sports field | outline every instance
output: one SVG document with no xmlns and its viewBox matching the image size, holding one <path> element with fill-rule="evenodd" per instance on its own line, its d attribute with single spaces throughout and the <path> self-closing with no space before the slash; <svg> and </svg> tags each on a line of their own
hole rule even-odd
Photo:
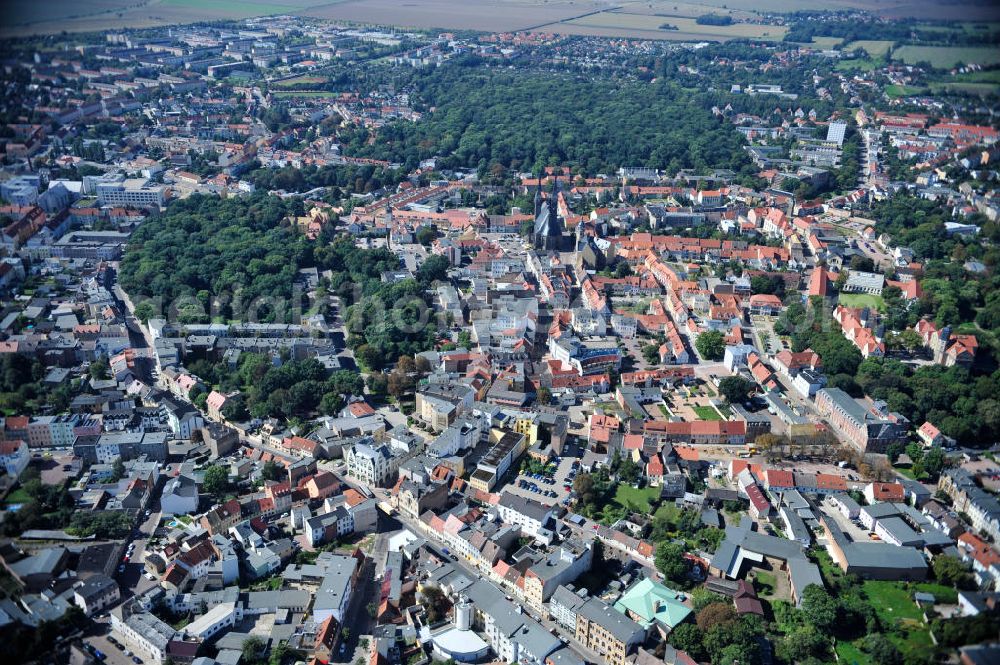
<svg viewBox="0 0 1000 665">
<path fill-rule="evenodd" d="M 291 78 L 273 82 L 271 87 L 278 88 L 286 88 L 294 86 L 321 84 L 328 81 L 328 77 L 318 76 L 302 75 Z"/>
</svg>

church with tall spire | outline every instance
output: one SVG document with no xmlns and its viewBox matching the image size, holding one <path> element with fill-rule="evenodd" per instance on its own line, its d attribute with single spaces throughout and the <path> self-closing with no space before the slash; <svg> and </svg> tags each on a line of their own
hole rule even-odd
<svg viewBox="0 0 1000 665">
<path fill-rule="evenodd" d="M 541 176 L 539 178 L 535 193 L 535 216 L 533 236 L 533 244 L 536 250 L 561 251 L 567 246 L 567 239 L 563 232 L 563 224 L 559 217 L 558 210 L 558 198 L 560 187 L 558 176 L 556 176 L 552 193 L 543 202 L 542 193 Z"/>
</svg>

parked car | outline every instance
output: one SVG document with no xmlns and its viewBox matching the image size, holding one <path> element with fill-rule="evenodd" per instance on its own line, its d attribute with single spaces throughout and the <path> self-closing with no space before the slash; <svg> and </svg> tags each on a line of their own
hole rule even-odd
<svg viewBox="0 0 1000 665">
<path fill-rule="evenodd" d="M 142 659 L 137 656 L 133 656 L 131 661 L 137 665 L 142 665 L 143 663 Z"/>
</svg>

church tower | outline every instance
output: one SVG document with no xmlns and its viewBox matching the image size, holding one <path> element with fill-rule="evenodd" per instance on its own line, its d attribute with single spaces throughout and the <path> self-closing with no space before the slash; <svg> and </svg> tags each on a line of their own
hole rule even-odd
<svg viewBox="0 0 1000 665">
<path fill-rule="evenodd" d="M 564 239 L 561 223 L 558 214 L 558 197 L 560 189 L 558 176 L 555 176 L 554 187 L 547 200 L 547 205 L 542 205 L 540 200 L 536 200 L 536 213 L 534 229 L 534 247 L 539 250 L 560 251 L 564 245 Z M 540 198 L 540 186 L 538 195 Z"/>
</svg>

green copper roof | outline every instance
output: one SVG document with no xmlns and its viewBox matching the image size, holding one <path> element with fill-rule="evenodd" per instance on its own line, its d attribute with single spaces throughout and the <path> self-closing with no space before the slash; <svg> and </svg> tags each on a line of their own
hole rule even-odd
<svg viewBox="0 0 1000 665">
<path fill-rule="evenodd" d="M 627 613 L 647 627 L 655 621 L 659 621 L 671 629 L 680 623 L 691 613 L 691 609 L 682 604 L 678 597 L 679 593 L 650 579 L 646 578 L 636 583 L 615 603 L 614 607 L 623 613 Z"/>
</svg>

